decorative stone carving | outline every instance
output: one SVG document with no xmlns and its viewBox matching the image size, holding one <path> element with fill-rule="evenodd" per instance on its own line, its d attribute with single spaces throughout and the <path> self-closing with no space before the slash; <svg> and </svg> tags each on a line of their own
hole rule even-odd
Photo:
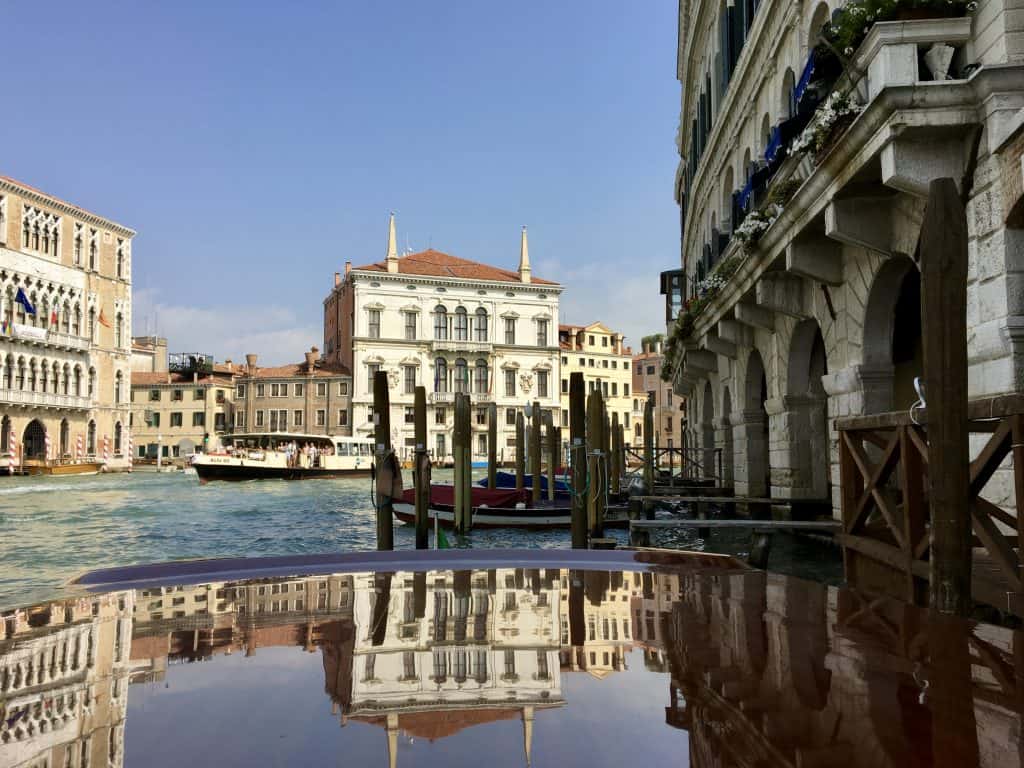
<svg viewBox="0 0 1024 768">
<path fill-rule="evenodd" d="M 951 61 L 955 50 L 953 47 L 941 42 L 935 42 L 924 55 L 924 61 L 934 80 L 941 81 L 951 79 L 948 73 Z"/>
</svg>

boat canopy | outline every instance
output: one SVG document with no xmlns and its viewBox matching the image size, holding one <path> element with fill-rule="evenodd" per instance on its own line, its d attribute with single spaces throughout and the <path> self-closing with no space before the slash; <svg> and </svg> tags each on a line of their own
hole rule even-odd
<svg viewBox="0 0 1024 768">
<path fill-rule="evenodd" d="M 300 447 L 309 444 L 322 448 L 333 447 L 337 450 L 339 455 L 372 455 L 373 440 L 337 436 L 284 432 L 261 433 L 240 433 L 225 435 L 221 438 L 224 445 L 242 448 L 258 448 L 266 450 L 275 450 L 293 442 Z"/>
</svg>

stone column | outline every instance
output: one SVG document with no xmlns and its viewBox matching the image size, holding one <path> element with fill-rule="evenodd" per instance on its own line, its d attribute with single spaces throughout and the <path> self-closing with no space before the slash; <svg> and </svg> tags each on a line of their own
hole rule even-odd
<svg viewBox="0 0 1024 768">
<path fill-rule="evenodd" d="M 722 479 L 722 485 L 727 488 L 734 485 L 734 474 L 735 458 L 733 434 L 733 428 L 727 413 L 723 418 L 715 423 L 715 440 L 716 446 L 721 447 Z"/>
<path fill-rule="evenodd" d="M 769 490 L 765 478 L 767 473 L 768 449 L 765 432 L 765 413 L 759 410 L 733 411 L 729 419 L 733 427 L 734 455 L 734 483 L 736 495 L 760 497 L 766 496 Z"/>
</svg>

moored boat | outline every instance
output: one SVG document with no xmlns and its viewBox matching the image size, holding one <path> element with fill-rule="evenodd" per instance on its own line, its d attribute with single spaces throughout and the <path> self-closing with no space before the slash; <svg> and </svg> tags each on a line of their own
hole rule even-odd
<svg viewBox="0 0 1024 768">
<path fill-rule="evenodd" d="M 192 461 L 192 465 L 201 483 L 217 480 L 285 479 L 289 480 L 369 475 L 373 461 L 373 439 L 274 432 L 236 434 L 223 437 L 224 449 L 215 453 L 197 454 Z"/>
<path fill-rule="evenodd" d="M 501 488 L 491 489 L 473 486 L 471 501 L 473 527 L 482 528 L 512 527 L 537 529 L 558 528 L 569 528 L 571 524 L 571 497 L 560 495 L 552 501 L 543 498 L 536 504 L 532 503 L 530 490 L 505 489 Z M 429 517 L 445 527 L 452 527 L 454 519 L 454 485 L 433 484 L 430 490 Z M 396 518 L 405 523 L 415 523 L 414 489 L 406 489 L 401 498 L 393 501 L 393 509 Z M 605 518 L 605 527 L 618 528 L 629 527 L 627 505 L 620 503 L 609 503 Z"/>
<path fill-rule="evenodd" d="M 37 462 L 27 461 L 23 470 L 23 474 L 32 475 L 62 476 L 71 475 L 94 475 L 102 471 L 104 464 L 100 462 Z"/>
</svg>

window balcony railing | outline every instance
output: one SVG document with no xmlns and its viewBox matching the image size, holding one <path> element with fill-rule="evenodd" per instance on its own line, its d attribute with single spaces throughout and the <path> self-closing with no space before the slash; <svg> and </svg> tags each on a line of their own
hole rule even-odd
<svg viewBox="0 0 1024 768">
<path fill-rule="evenodd" d="M 56 393 L 0 388 L 0 402 L 23 405 L 42 406 L 76 409 L 89 409 L 92 404 L 90 398 L 76 395 L 65 395 Z"/>
<path fill-rule="evenodd" d="M 454 352 L 477 353 L 484 353 L 489 354 L 492 350 L 492 344 L 489 342 L 484 342 L 468 340 L 460 341 L 448 339 L 449 340 L 433 340 L 431 343 L 431 349 L 435 352 Z"/>
<path fill-rule="evenodd" d="M 11 327 L 11 333 L 10 338 L 26 343 L 77 351 L 85 351 L 89 350 L 90 340 L 86 337 L 79 336 L 35 326 L 13 323 Z"/>
</svg>

